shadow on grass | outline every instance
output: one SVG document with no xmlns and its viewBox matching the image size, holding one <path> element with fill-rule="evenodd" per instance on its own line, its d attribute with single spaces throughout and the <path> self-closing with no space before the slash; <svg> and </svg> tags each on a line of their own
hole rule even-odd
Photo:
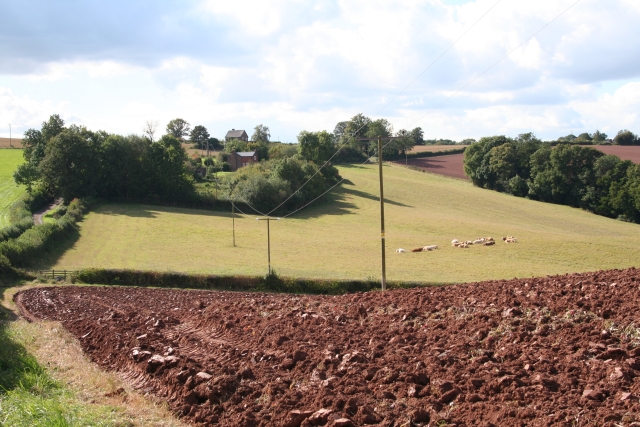
<svg viewBox="0 0 640 427">
<path fill-rule="evenodd" d="M 31 261 L 27 267 L 34 270 L 47 270 L 56 264 L 65 252 L 75 247 L 75 245 L 81 236 L 77 229 L 74 229 L 58 239 L 53 241 L 42 250 L 39 256 Z"/>
</svg>

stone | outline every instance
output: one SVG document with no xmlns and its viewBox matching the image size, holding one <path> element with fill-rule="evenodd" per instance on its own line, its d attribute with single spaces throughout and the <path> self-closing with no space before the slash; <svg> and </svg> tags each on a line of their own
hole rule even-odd
<svg viewBox="0 0 640 427">
<path fill-rule="evenodd" d="M 327 421 L 329 416 L 333 411 L 330 409 L 323 408 L 315 412 L 308 418 L 307 422 L 311 425 L 324 425 Z"/>
<path fill-rule="evenodd" d="M 212 375 L 205 372 L 198 372 L 195 376 L 195 381 L 199 383 L 202 382 L 209 381 L 212 377 Z"/>
<path fill-rule="evenodd" d="M 313 415 L 313 411 L 292 410 L 289 413 L 284 425 L 286 427 L 299 427 L 301 423 L 312 415 Z"/>
<path fill-rule="evenodd" d="M 632 394 L 628 392 L 622 392 L 621 395 L 620 400 L 623 401 L 627 401 L 631 399 L 632 398 Z"/>
</svg>

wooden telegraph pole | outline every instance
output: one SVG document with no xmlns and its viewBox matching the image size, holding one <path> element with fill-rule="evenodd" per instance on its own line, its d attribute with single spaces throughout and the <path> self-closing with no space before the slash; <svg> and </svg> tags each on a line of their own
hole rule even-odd
<svg viewBox="0 0 640 427">
<path fill-rule="evenodd" d="M 385 137 L 379 136 L 377 137 L 378 147 L 378 162 L 379 172 L 380 194 L 380 208 L 381 230 L 381 287 L 384 292 L 386 289 L 386 254 L 385 231 L 384 206 L 383 176 L 382 151 L 382 139 L 388 140 L 397 139 L 403 139 L 407 136 L 403 136 L 399 137 Z M 358 140 L 369 141 L 375 138 L 355 138 Z"/>
<path fill-rule="evenodd" d="M 256 220 L 263 220 L 267 221 L 268 242 L 268 274 L 271 275 L 271 271 L 270 250 L 270 221 L 273 220 L 280 220 L 280 218 L 270 217 L 265 217 L 263 218 L 256 218 Z"/>
</svg>

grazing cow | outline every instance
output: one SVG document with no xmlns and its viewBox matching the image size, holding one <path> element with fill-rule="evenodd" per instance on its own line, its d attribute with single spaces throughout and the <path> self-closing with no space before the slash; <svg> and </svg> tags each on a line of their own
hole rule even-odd
<svg viewBox="0 0 640 427">
<path fill-rule="evenodd" d="M 515 243 L 517 242 L 516 238 L 512 236 L 507 236 L 509 237 L 503 237 L 502 240 L 506 243 Z"/>
<path fill-rule="evenodd" d="M 483 246 L 490 246 L 495 245 L 495 241 L 488 241 L 484 243 L 483 242 Z"/>
<path fill-rule="evenodd" d="M 467 243 L 463 243 L 458 246 L 460 248 L 467 248 L 469 247 Z"/>
<path fill-rule="evenodd" d="M 405 250 L 402 248 L 400 248 L 396 250 L 396 253 L 405 253 Z"/>
<path fill-rule="evenodd" d="M 412 252 L 421 252 L 423 251 L 423 247 L 418 247 L 420 248 L 416 248 L 412 249 Z"/>
<path fill-rule="evenodd" d="M 465 241 L 464 244 L 469 245 L 473 245 L 473 242 L 471 241 Z"/>
<path fill-rule="evenodd" d="M 453 239 L 452 242 L 452 244 L 456 244 L 460 242 L 456 239 Z"/>
<path fill-rule="evenodd" d="M 473 245 L 480 244 L 484 243 L 484 240 L 476 239 L 478 240 L 476 240 L 471 243 L 475 244 Z"/>
<path fill-rule="evenodd" d="M 492 237 L 488 237 L 487 236 L 486 241 L 493 242 L 494 242 L 494 239 Z"/>
<path fill-rule="evenodd" d="M 438 246 L 436 245 L 431 245 L 423 247 L 423 251 L 430 251 L 438 249 Z"/>
</svg>

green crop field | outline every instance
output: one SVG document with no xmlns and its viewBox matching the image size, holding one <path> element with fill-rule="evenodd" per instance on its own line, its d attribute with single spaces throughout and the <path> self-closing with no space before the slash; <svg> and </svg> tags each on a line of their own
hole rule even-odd
<svg viewBox="0 0 640 427">
<path fill-rule="evenodd" d="M 634 266 L 640 263 L 640 225 L 616 221 L 564 206 L 545 204 L 477 188 L 467 182 L 389 165 L 384 167 L 386 204 L 387 270 L 389 280 L 423 281 L 444 283 L 586 271 Z M 74 269 L 89 267 L 127 268 L 226 274 L 265 274 L 267 269 L 267 225 L 265 221 L 256 221 L 254 216 L 240 216 L 235 220 L 237 248 L 232 246 L 232 220 L 228 213 L 138 205 L 108 204 L 89 214 L 82 224 L 78 239 L 64 244 L 66 251 L 43 260 L 47 267 Z M 340 173 L 349 181 L 331 196 L 332 201 L 302 211 L 291 218 L 271 223 L 271 255 L 273 268 L 281 275 L 317 278 L 378 278 L 380 273 L 380 239 L 377 166 L 340 166 Z M 473 246 L 468 249 L 453 248 L 450 243 L 453 238 L 472 239 L 489 235 L 499 241 L 492 247 Z M 432 252 L 410 253 L 411 248 L 425 245 L 439 245 L 440 249 Z M 506 244 L 498 239 L 507 235 L 517 236 L 518 243 Z M 404 248 L 408 253 L 396 254 L 396 248 Z"/>
<path fill-rule="evenodd" d="M 17 149 L 0 149 L 0 228 L 9 225 L 8 214 L 8 210 L 11 204 L 25 192 L 24 186 L 17 186 L 13 179 L 13 173 L 18 166 L 24 161 L 22 151 Z"/>
</svg>

